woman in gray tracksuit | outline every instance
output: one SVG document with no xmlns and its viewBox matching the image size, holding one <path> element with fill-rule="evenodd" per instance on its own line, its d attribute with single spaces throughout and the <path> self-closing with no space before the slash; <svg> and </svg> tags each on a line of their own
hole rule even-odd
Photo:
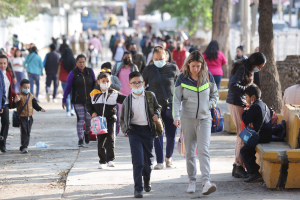
<svg viewBox="0 0 300 200">
<path fill-rule="evenodd" d="M 209 150 L 211 131 L 212 121 L 210 109 L 216 105 L 218 98 L 218 93 L 217 86 L 212 75 L 208 70 L 202 54 L 198 51 L 194 51 L 189 56 L 182 69 L 183 73 L 180 74 L 176 82 L 173 100 L 173 109 L 174 125 L 178 127 L 182 124 L 182 129 L 184 138 L 184 142 L 186 150 L 186 156 L 187 172 L 190 180 L 187 192 L 191 193 L 195 192 L 196 182 L 196 176 L 197 172 L 196 167 L 196 150 L 198 145 L 198 155 L 200 163 L 200 169 L 202 176 L 203 194 L 206 195 L 216 191 L 216 185 L 210 182 L 210 163 Z M 182 109 L 180 115 L 180 109 L 182 103 Z"/>
</svg>

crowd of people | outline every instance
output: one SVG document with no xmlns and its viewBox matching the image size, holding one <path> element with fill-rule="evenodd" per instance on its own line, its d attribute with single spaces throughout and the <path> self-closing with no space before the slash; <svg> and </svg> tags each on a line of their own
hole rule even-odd
<svg viewBox="0 0 300 200">
<path fill-rule="evenodd" d="M 209 151 L 212 121 L 210 109 L 216 106 L 223 72 L 222 67 L 227 64 L 227 60 L 219 48 L 217 41 L 211 41 L 203 53 L 188 41 L 181 41 L 179 36 L 172 38 L 168 35 L 161 38 L 154 35 L 145 35 L 140 39 L 138 32 L 132 36 L 117 32 L 111 36 L 108 46 L 112 54 L 111 58 L 114 63 L 106 62 L 101 65 L 101 72 L 96 75 L 94 69 L 98 66 L 99 56 L 103 50 L 103 46 L 99 37 L 88 32 L 88 39 L 81 34 L 77 39 L 76 33 L 70 38 L 62 37 L 62 44 L 58 45 L 57 39 L 52 38 L 49 52 L 42 61 L 35 44 L 30 44 L 27 49 L 13 47 L 8 55 L 3 49 L 0 58 L 0 93 L 1 105 L 0 110 L 1 124 L 0 151 L 6 153 L 6 141 L 9 125 L 9 109 L 16 108 L 20 119 L 21 139 L 20 151 L 27 154 L 32 123 L 33 110 L 45 112 L 38 104 L 39 90 L 39 79 L 45 68 L 47 101 L 50 102 L 51 82 L 54 87 L 52 95 L 53 101 L 57 103 L 57 88 L 60 81 L 64 92 L 61 106 L 67 111 L 67 116 L 77 115 L 77 125 L 78 146 L 82 147 L 90 142 L 90 133 L 91 119 L 100 116 L 105 117 L 107 121 L 107 134 L 97 135 L 97 144 L 99 160 L 99 170 L 108 167 L 115 167 L 115 137 L 119 134 L 123 134 L 128 137 L 131 151 L 134 181 L 134 197 L 139 198 L 143 197 L 142 191 L 151 192 L 151 186 L 150 180 L 152 168 L 156 170 L 173 167 L 173 156 L 175 144 L 175 140 L 178 130 L 182 130 L 186 151 L 186 163 L 188 176 L 190 180 L 187 192 L 192 194 L 196 189 L 196 150 L 199 156 L 203 194 L 207 195 L 216 191 L 216 185 L 210 182 L 210 160 Z M 243 46 L 238 46 L 230 77 L 227 101 L 229 111 L 236 127 L 237 135 L 235 150 L 235 161 L 233 165 L 232 175 L 236 178 L 244 178 L 246 182 L 256 181 L 261 177 L 258 171 L 259 167 L 255 162 L 255 148 L 244 143 L 239 136 L 243 126 L 251 126 L 260 133 L 260 142 L 270 142 L 273 136 L 283 136 L 285 129 L 285 121 L 272 127 L 271 120 L 271 111 L 261 99 L 258 74 L 267 61 L 263 53 L 256 52 L 247 57 L 243 52 Z M 290 96 L 299 94 L 299 82 L 298 85 L 288 89 L 284 96 L 284 104 L 296 100 Z M 164 125 L 164 132 L 160 135 L 156 135 L 156 123 L 160 119 Z M 79 52 L 75 60 L 76 42 L 79 42 Z M 164 154 L 163 137 L 166 136 L 166 149 Z M 154 167 L 154 158 L 153 149 L 155 149 L 156 164 Z M 37 86 L 34 94 L 33 84 Z M 69 39 L 71 43 L 71 49 L 68 44 Z"/>
</svg>

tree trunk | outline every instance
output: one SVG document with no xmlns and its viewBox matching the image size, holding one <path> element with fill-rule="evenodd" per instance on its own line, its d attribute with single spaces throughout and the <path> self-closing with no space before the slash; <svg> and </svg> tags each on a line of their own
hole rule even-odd
<svg viewBox="0 0 300 200">
<path fill-rule="evenodd" d="M 269 106 L 273 106 L 277 113 L 281 112 L 282 103 L 282 95 L 281 86 L 277 69 L 274 56 L 274 40 L 273 35 L 272 12 L 272 0 L 264 0 L 259 2 L 259 10 L 260 15 L 259 20 L 259 25 L 258 29 L 259 33 L 259 50 L 266 56 L 267 62 L 265 66 L 262 69 L 260 73 L 260 82 L 262 93 L 262 100 Z"/>
<path fill-rule="evenodd" d="M 213 0 L 213 5 L 212 26 L 212 40 L 214 40 L 218 41 L 219 45 L 219 50 L 223 52 L 228 62 L 228 64 L 227 65 L 223 67 L 224 74 L 223 77 L 225 77 L 229 78 L 230 70 L 231 57 L 230 54 L 229 37 L 230 25 L 229 19 L 230 9 L 230 4 L 231 0 Z"/>
</svg>

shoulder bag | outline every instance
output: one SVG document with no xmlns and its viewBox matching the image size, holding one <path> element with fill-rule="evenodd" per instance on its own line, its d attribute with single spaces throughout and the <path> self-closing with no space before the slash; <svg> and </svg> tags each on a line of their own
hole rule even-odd
<svg viewBox="0 0 300 200">
<path fill-rule="evenodd" d="M 30 93 L 29 95 L 26 102 L 22 108 L 21 109 L 19 113 L 16 112 L 18 111 L 13 111 L 13 117 L 12 115 L 13 123 L 13 127 L 19 127 L 20 125 L 20 117 L 19 117 L 22 112 L 28 103 L 30 97 Z"/>
<path fill-rule="evenodd" d="M 255 147 L 257 145 L 260 138 L 259 134 L 264 123 L 267 113 L 267 104 L 265 107 L 265 113 L 264 118 L 259 130 L 256 132 L 252 127 L 251 129 L 250 125 L 246 126 L 243 130 L 239 135 L 240 138 L 247 144 L 252 147 Z"/>
</svg>

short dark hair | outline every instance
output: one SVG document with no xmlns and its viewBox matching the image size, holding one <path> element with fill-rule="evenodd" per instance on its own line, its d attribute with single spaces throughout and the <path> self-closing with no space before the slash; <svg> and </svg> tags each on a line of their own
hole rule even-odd
<svg viewBox="0 0 300 200">
<path fill-rule="evenodd" d="M 245 90 L 245 94 L 246 94 L 251 97 L 251 96 L 255 95 L 257 99 L 260 99 L 261 97 L 261 91 L 257 85 L 256 84 L 252 84 L 248 86 Z"/>
<path fill-rule="evenodd" d="M 54 51 L 56 49 L 56 45 L 55 44 L 51 44 L 50 47 L 51 51 Z"/>
<path fill-rule="evenodd" d="M 101 69 L 105 68 L 110 69 L 111 69 L 111 63 L 110 62 L 106 62 L 101 65 Z"/>
<path fill-rule="evenodd" d="M 132 56 L 131 52 L 127 51 L 125 51 L 122 57 L 123 57 L 127 54 Z"/>
<path fill-rule="evenodd" d="M 27 79 L 23 79 L 20 83 L 21 88 L 24 84 L 30 84 L 29 80 Z"/>
<path fill-rule="evenodd" d="M 135 71 L 129 74 L 129 81 L 134 78 L 137 77 L 141 77 L 143 80 L 143 77 L 141 73 L 137 71 Z"/>
<path fill-rule="evenodd" d="M 8 61 L 8 57 L 6 55 L 2 54 L 0 54 L 0 59 L 5 58 L 7 59 L 7 63 Z"/>
<path fill-rule="evenodd" d="M 242 52 L 244 47 L 240 45 L 240 46 L 237 47 L 238 50 L 239 48 Z"/>
<path fill-rule="evenodd" d="M 86 58 L 83 54 L 79 54 L 76 58 L 76 63 L 80 58 L 84 58 L 86 61 Z"/>
<path fill-rule="evenodd" d="M 101 80 L 103 78 L 108 78 L 112 76 L 108 73 L 104 72 L 100 72 L 97 78 L 97 80 Z"/>
</svg>

